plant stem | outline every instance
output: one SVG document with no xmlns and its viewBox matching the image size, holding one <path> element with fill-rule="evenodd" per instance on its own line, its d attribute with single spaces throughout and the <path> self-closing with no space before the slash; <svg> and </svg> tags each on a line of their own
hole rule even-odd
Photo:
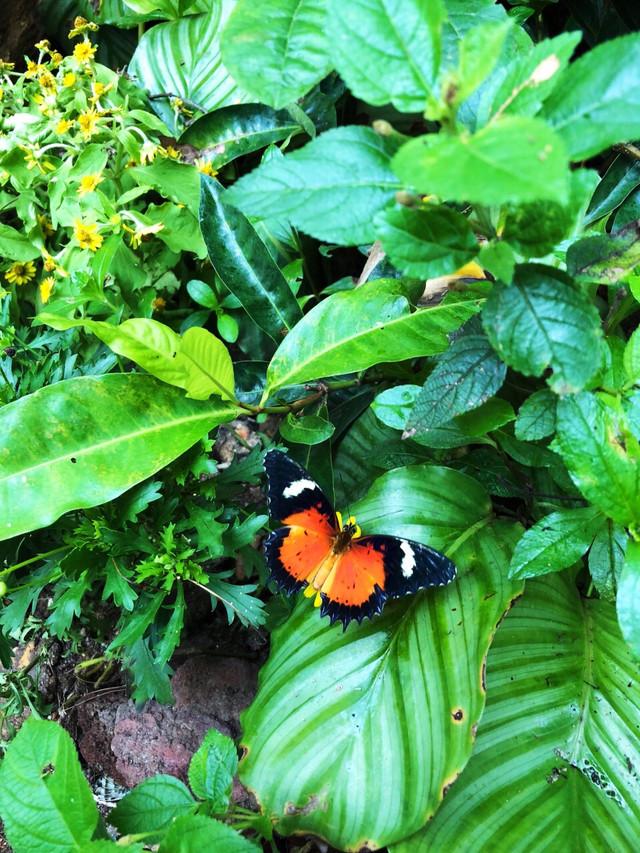
<svg viewBox="0 0 640 853">
<path fill-rule="evenodd" d="M 68 550 L 73 546 L 67 545 L 59 547 L 35 556 L 0 571 L 0 578 L 4 577 L 14 572 L 19 569 L 36 562 L 41 561 L 57 553 Z"/>
</svg>

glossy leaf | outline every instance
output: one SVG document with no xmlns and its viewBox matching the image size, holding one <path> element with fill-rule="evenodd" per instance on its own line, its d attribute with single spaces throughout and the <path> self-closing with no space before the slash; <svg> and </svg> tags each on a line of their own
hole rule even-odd
<svg viewBox="0 0 640 853">
<path fill-rule="evenodd" d="M 314 445 L 322 443 L 333 435 L 335 428 L 328 420 L 317 415 L 308 415 L 298 418 L 290 413 L 280 424 L 280 433 L 286 441 L 308 445 Z"/>
<path fill-rule="evenodd" d="M 529 582 L 525 592 L 499 628 L 487 661 L 487 702 L 472 759 L 446 797 L 435 818 L 418 833 L 391 848 L 392 853 L 427 853 L 432 851 L 489 849 L 517 853 L 538 853 L 567 847 L 568 838 L 574 850 L 628 850 L 640 822 L 640 783 L 635 769 L 639 766 L 640 689 L 636 662 L 622 640 L 612 604 L 596 599 L 583 599 L 567 573 Z"/>
<path fill-rule="evenodd" d="M 512 285 L 496 287 L 489 296 L 483 315 L 484 327 L 492 344 L 500 356 L 507 364 L 525 375 L 540 376 L 551 366 L 554 372 L 547 382 L 556 393 L 570 393 L 581 390 L 601 366 L 603 355 L 601 326 L 598 312 L 582 291 L 578 290 L 564 273 L 549 267 L 531 264 L 518 266 Z"/>
<path fill-rule="evenodd" d="M 585 224 L 590 224 L 607 215 L 621 205 L 640 184 L 640 161 L 630 162 L 621 154 L 612 163 L 602 178 L 591 200 L 585 219 Z"/>
<path fill-rule="evenodd" d="M 394 280 L 375 280 L 354 290 L 337 293 L 325 299 L 306 314 L 281 344 L 269 365 L 267 376 L 269 394 L 281 386 L 363 370 L 381 361 L 393 362 L 436 353 L 447 348 L 447 334 L 456 329 L 479 309 L 481 300 L 440 305 L 412 313 L 402 283 Z"/>
<path fill-rule="evenodd" d="M 226 823 L 200 815 L 184 816 L 176 818 L 163 840 L 158 849 L 159 853 L 204 853 L 204 851 L 219 851 L 219 853 L 259 853 L 260 848 L 253 842 L 242 836 Z"/>
<path fill-rule="evenodd" d="M 91 790 L 83 774 L 74 744 L 69 734 L 60 725 L 31 716 L 23 723 L 18 733 L 8 746 L 0 768 L 0 813 L 7 839 L 15 853 L 31 853 L 35 850 L 81 850 L 91 839 L 100 819 Z"/>
<path fill-rule="evenodd" d="M 524 579 L 559 571 L 574 564 L 589 548 L 602 525 L 604 519 L 597 508 L 589 506 L 580 508 L 561 510 L 547 515 L 526 531 L 516 545 L 509 569 L 509 577 Z"/>
<path fill-rule="evenodd" d="M 587 159 L 615 143 L 630 141 L 640 135 L 640 118 L 636 109 L 640 94 L 640 81 L 633 71 L 640 62 L 640 35 L 633 33 L 598 45 L 575 61 L 563 72 L 557 85 L 545 104 L 543 112 L 545 118 L 553 126 L 564 141 L 571 159 L 575 161 Z"/>
<path fill-rule="evenodd" d="M 448 201 L 469 202 L 486 205 L 547 199 L 565 203 L 568 196 L 568 165 L 563 143 L 545 123 L 537 119 L 521 117 L 504 117 L 472 135 L 454 136 L 446 133 L 430 134 L 412 139 L 403 146 L 393 160 L 394 171 L 404 182 L 418 191 L 437 195 Z"/>
<path fill-rule="evenodd" d="M 618 585 L 616 604 L 619 624 L 623 637 L 630 647 L 636 660 L 640 657 L 640 543 L 631 540 L 627 546 L 623 566 Z"/>
<path fill-rule="evenodd" d="M 444 206 L 431 206 L 424 208 L 399 207 L 381 211 L 375 218 L 376 235 L 393 264 L 407 276 L 425 278 L 451 274 L 475 257 L 478 252 L 478 245 L 467 219 L 455 211 Z"/>
<path fill-rule="evenodd" d="M 109 815 L 109 822 L 124 835 L 142 833 L 157 833 L 168 827 L 175 818 L 193 811 L 196 804 L 193 797 L 184 783 L 177 778 L 169 775 L 161 774 L 145 779 L 121 799 Z"/>
<path fill-rule="evenodd" d="M 278 109 L 293 103 L 305 94 L 331 70 L 331 63 L 326 35 L 327 17 L 325 0 L 261 0 L 260 4 L 252 0 L 238 0 L 224 30 L 222 41 L 223 61 L 237 82 L 258 101 Z"/>
<path fill-rule="evenodd" d="M 185 398 L 183 393 L 159 382 L 152 377 L 133 374 L 112 374 L 100 377 L 80 377 L 48 386 L 0 409 L 0 429 L 5 437 L 0 453 L 0 540 L 48 525 L 69 510 L 93 506 L 109 501 L 169 463 L 217 425 L 237 416 L 237 408 L 218 401 L 201 402 Z"/>
<path fill-rule="evenodd" d="M 209 13 L 191 16 L 151 27 L 141 38 L 129 67 L 130 72 L 152 96 L 158 96 L 151 103 L 158 114 L 175 134 L 179 134 L 185 125 L 184 117 L 171 101 L 179 98 L 193 111 L 205 113 L 248 99 L 247 95 L 240 90 L 222 63 L 220 52 L 220 32 L 233 6 L 233 0 L 212 0 Z"/>
<path fill-rule="evenodd" d="M 393 104 L 398 110 L 406 112 L 424 112 L 428 97 L 434 94 L 440 63 L 440 32 L 445 13 L 443 4 L 438 0 L 427 3 L 414 0 L 351 0 L 347 3 L 336 0 L 329 0 L 328 32 L 331 56 L 338 71 L 356 97 L 374 105 Z"/>
<path fill-rule="evenodd" d="M 557 396 L 548 389 L 541 389 L 527 398 L 520 408 L 515 425 L 515 434 L 517 439 L 524 441 L 534 441 L 551 435 L 555 432 L 556 420 L 556 412 Z"/>
<path fill-rule="evenodd" d="M 285 139 L 300 132 L 300 126 L 287 112 L 277 112 L 266 106 L 259 104 L 239 104 L 218 109 L 198 119 L 182 134 L 181 143 L 191 145 L 198 149 L 199 155 L 211 163 L 212 167 L 219 170 L 223 166 L 239 157 Z"/>
<path fill-rule="evenodd" d="M 300 149 L 281 158 L 269 160 L 235 183 L 225 194 L 225 200 L 238 207 L 247 215 L 259 219 L 274 217 L 286 218 L 294 226 L 319 239 L 350 245 L 374 241 L 373 215 L 391 200 L 401 184 L 390 169 L 390 160 L 398 144 L 388 137 L 384 137 L 365 127 L 348 126 L 327 131 Z"/>
<path fill-rule="evenodd" d="M 640 492 L 640 454 L 634 451 L 633 441 L 623 442 L 620 418 L 596 396 L 586 391 L 577 395 L 561 399 L 558 403 L 557 420 L 557 449 L 561 455 L 573 481 L 585 497 L 612 519 L 624 525 L 638 524 L 640 520 L 640 504 L 637 499 Z"/>
<path fill-rule="evenodd" d="M 303 598 L 288 621 L 273 634 L 271 657 L 261 672 L 258 695 L 243 717 L 245 755 L 240 773 L 280 832 L 314 832 L 337 847 L 357 850 L 364 844 L 374 849 L 399 839 L 420 826 L 435 812 L 446 788 L 463 768 L 471 752 L 474 726 L 485 702 L 481 674 L 486 651 L 499 617 L 521 588 L 506 581 L 506 567 L 516 531 L 511 524 L 481 529 L 454 552 L 461 579 L 446 588 L 387 605 L 382 616 L 343 631 L 337 626 L 329 627 Z M 390 472 L 375 483 L 371 494 L 353 509 L 365 531 L 409 535 L 442 549 L 484 516 L 488 503 L 478 484 L 454 471 L 417 466 Z"/>
<path fill-rule="evenodd" d="M 406 427 L 416 435 L 424 434 L 434 427 L 441 426 L 454 417 L 476 408 L 485 402 L 499 390 L 506 376 L 506 367 L 496 355 L 485 336 L 469 334 L 459 337 L 440 358 L 429 376 L 416 400 Z"/>
<path fill-rule="evenodd" d="M 240 211 L 226 204 L 221 196 L 219 186 L 215 180 L 206 176 L 202 178 L 200 218 L 201 227 L 212 265 L 224 285 L 240 302 L 249 315 L 275 342 L 279 343 L 285 333 L 292 328 L 301 316 L 301 311 L 287 281 L 252 225 Z"/>
</svg>

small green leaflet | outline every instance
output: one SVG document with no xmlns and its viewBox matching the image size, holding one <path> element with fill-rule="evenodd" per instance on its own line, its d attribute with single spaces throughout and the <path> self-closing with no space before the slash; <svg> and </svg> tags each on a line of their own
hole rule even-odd
<svg viewBox="0 0 640 853">
<path fill-rule="evenodd" d="M 619 624 L 624 638 L 631 648 L 636 658 L 640 658 L 640 543 L 636 541 L 629 541 L 627 547 L 622 570 L 618 584 L 616 603 Z"/>
</svg>

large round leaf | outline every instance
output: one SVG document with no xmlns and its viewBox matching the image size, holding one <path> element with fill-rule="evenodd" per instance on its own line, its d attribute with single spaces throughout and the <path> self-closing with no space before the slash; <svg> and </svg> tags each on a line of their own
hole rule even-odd
<svg viewBox="0 0 640 853">
<path fill-rule="evenodd" d="M 184 116 L 175 106 L 175 98 L 181 99 L 189 110 L 204 113 L 248 99 L 239 89 L 221 62 L 219 38 L 221 29 L 233 6 L 233 0 L 211 0 L 211 11 L 206 14 L 195 15 L 153 26 L 141 38 L 130 65 L 130 72 L 153 97 L 152 106 L 172 131 L 178 134 L 185 126 Z"/>
<path fill-rule="evenodd" d="M 48 386 L 0 409 L 0 541 L 48 525 L 67 511 L 97 505 L 112 499 L 169 463 L 217 425 L 236 417 L 238 409 L 220 401 L 202 402 L 186 398 L 182 392 L 148 376 L 133 374 L 113 374 L 100 377 L 80 377 Z"/>
<path fill-rule="evenodd" d="M 458 544 L 452 548 L 460 573 L 459 580 L 447 587 L 388 604 L 382 616 L 345 630 L 329 624 L 303 599 L 290 618 L 274 635 L 271 656 L 261 673 L 258 695 L 243 717 L 245 755 L 241 764 L 241 780 L 254 791 L 265 813 L 283 834 L 305 831 L 323 836 L 340 849 L 357 850 L 366 843 L 373 849 L 402 838 L 422 826 L 436 810 L 447 786 L 459 775 L 471 753 L 475 727 L 484 706 L 483 663 L 496 623 L 522 587 L 506 580 L 506 569 L 518 531 L 510 522 L 481 527 L 487 507 L 486 495 L 478 501 L 478 487 L 468 478 L 453 471 L 419 466 L 388 472 L 383 488 L 374 486 L 371 511 L 363 500 L 358 517 L 368 532 L 407 532 L 437 547 L 443 547 L 457 526 Z M 386 524 L 377 504 L 384 498 L 395 525 Z M 414 503 L 404 520 L 401 509 L 408 494 Z M 422 495 L 422 530 L 414 511 Z M 438 513 L 437 523 L 431 524 L 431 513 Z"/>
<path fill-rule="evenodd" d="M 421 853 L 441 851 L 512 853 L 545 853 L 553 850 L 632 851 L 640 834 L 640 740 L 640 684 L 637 665 L 619 633 L 614 606 L 605 601 L 581 599 L 568 573 L 528 581 L 525 594 L 499 629 L 488 659 L 488 699 L 473 757 L 434 819 L 417 835 L 393 847 L 393 853 Z"/>
</svg>

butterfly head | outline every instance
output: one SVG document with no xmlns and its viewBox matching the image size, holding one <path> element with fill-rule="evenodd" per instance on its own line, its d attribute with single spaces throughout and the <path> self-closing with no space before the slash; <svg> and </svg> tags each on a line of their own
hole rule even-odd
<svg viewBox="0 0 640 853">
<path fill-rule="evenodd" d="M 352 540 L 360 538 L 362 534 L 360 526 L 358 525 L 354 516 L 349 516 L 345 522 L 340 512 L 336 512 L 339 530 L 334 539 L 333 550 L 336 554 L 342 553 L 348 549 Z"/>
</svg>

